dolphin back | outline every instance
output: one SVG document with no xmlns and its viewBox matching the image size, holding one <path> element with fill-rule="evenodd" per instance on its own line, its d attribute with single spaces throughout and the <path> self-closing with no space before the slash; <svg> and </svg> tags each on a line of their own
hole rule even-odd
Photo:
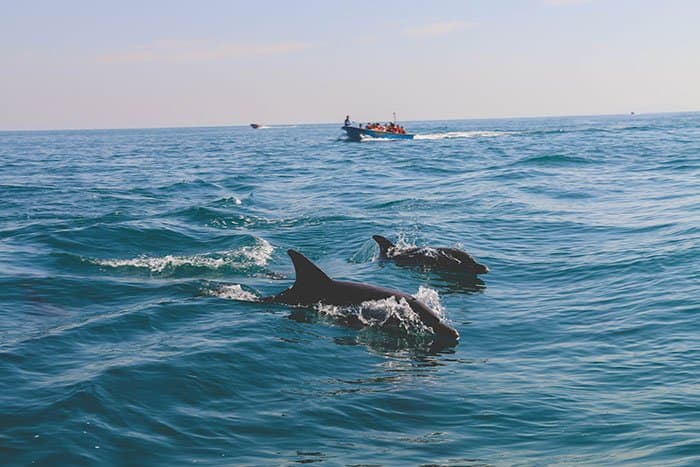
<svg viewBox="0 0 700 467">
<path fill-rule="evenodd" d="M 419 266 L 461 272 L 474 275 L 481 274 L 485 274 L 489 272 L 489 268 L 485 265 L 478 263 L 471 255 L 464 251 L 453 248 L 435 247 L 420 247 L 404 248 L 397 250 L 395 245 L 387 239 L 379 235 L 374 235 L 373 238 L 380 247 L 380 258 L 390 259 L 403 266 Z"/>
</svg>

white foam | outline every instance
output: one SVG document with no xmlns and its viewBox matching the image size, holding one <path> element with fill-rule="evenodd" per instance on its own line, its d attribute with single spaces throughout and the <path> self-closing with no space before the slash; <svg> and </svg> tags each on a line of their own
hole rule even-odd
<svg viewBox="0 0 700 467">
<path fill-rule="evenodd" d="M 397 139 L 393 138 L 379 137 L 374 137 L 366 135 L 361 135 L 361 141 L 364 142 L 370 142 L 374 141 L 375 142 L 390 141 L 394 141 Z"/>
<path fill-rule="evenodd" d="M 487 137 L 496 137 L 509 135 L 514 133 L 510 132 L 488 131 L 460 131 L 456 132 L 452 132 L 428 134 L 418 134 L 414 136 L 414 139 L 419 140 L 436 140 L 445 139 L 464 138 Z"/>
<path fill-rule="evenodd" d="M 218 269 L 226 264 L 226 258 L 212 258 L 201 256 L 181 256 L 167 255 L 163 257 L 157 257 L 141 256 L 131 259 L 118 259 L 94 260 L 93 262 L 99 265 L 117 268 L 122 267 L 130 267 L 147 269 L 155 273 L 160 273 L 169 268 L 175 268 L 183 266 L 202 267 L 213 269 Z"/>
<path fill-rule="evenodd" d="M 224 267 L 248 267 L 252 266 L 265 267 L 272 256 L 274 248 L 270 243 L 263 239 L 257 239 L 255 245 L 242 247 L 236 250 L 198 255 L 183 256 L 169 255 L 159 257 L 141 256 L 130 259 L 97 259 L 91 261 L 98 265 L 116 268 L 129 267 L 147 269 L 153 273 L 161 273 L 166 270 L 185 266 L 212 269 L 218 269 Z"/>
<path fill-rule="evenodd" d="M 394 245 L 394 250 L 404 250 L 417 247 L 414 240 L 409 240 L 407 234 L 400 232 L 396 241 Z"/>
<path fill-rule="evenodd" d="M 419 317 L 411 308 L 404 298 L 398 300 L 394 297 L 389 297 L 381 300 L 373 300 L 364 302 L 359 305 L 349 306 L 343 306 L 329 305 L 318 303 L 315 308 L 320 314 L 328 316 L 335 319 L 346 319 L 353 317 L 366 327 L 384 328 L 390 326 L 400 328 L 406 331 L 415 331 L 420 332 L 426 330 Z"/>
<path fill-rule="evenodd" d="M 257 266 L 262 267 L 266 266 L 270 259 L 271 259 L 274 248 L 270 243 L 263 239 L 257 239 L 256 245 L 243 247 L 238 251 L 242 256 L 251 261 Z"/>
<path fill-rule="evenodd" d="M 225 299 L 253 302 L 259 301 L 259 297 L 254 294 L 243 289 L 241 285 L 237 284 L 227 285 L 214 289 L 204 290 L 205 294 Z"/>
<path fill-rule="evenodd" d="M 380 328 L 387 327 L 397 328 L 409 333 L 432 333 L 433 331 L 423 323 L 404 298 L 389 297 L 385 299 L 367 301 L 355 306 L 340 306 L 317 304 L 316 308 L 319 313 L 337 319 L 346 319 L 354 316 L 363 326 Z M 441 305 L 438 292 L 430 288 L 420 287 L 415 298 L 421 301 L 434 311 L 440 318 L 444 318 L 444 309 Z"/>
</svg>

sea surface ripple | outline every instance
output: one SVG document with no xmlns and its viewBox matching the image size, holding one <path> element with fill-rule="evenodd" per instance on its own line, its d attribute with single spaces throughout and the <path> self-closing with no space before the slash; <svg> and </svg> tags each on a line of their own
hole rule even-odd
<svg viewBox="0 0 700 467">
<path fill-rule="evenodd" d="M 416 122 L 404 125 L 419 135 L 414 141 L 345 142 L 338 125 L 115 130 L 111 131 L 0 132 L 0 465 L 289 465 L 308 462 L 323 465 L 700 465 L 700 113 L 650 115 Z M 378 328 L 350 329 L 324 308 L 302 309 L 257 302 L 257 297 L 276 293 L 293 283 L 294 273 L 286 249 L 299 249 L 333 277 L 392 287 L 432 300 L 462 336 L 458 346 L 436 351 L 416 340 Z M 378 261 L 374 233 L 411 245 L 459 246 L 492 270 L 477 281 Z"/>
</svg>

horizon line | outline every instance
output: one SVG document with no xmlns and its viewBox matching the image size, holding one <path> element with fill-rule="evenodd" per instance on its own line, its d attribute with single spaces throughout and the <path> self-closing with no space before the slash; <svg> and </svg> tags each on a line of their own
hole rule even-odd
<svg viewBox="0 0 700 467">
<path fill-rule="evenodd" d="M 521 116 L 481 117 L 451 118 L 443 119 L 437 118 L 433 119 L 413 120 L 401 120 L 401 122 L 428 122 L 451 121 L 486 120 L 509 120 L 526 119 L 553 118 L 557 117 L 564 118 L 589 117 L 622 116 L 677 114 L 682 114 L 699 113 L 700 110 L 685 110 L 681 111 L 664 111 L 617 113 L 585 114 L 552 114 Z M 188 125 L 159 126 L 131 127 L 133 126 L 117 127 L 97 127 L 89 128 L 83 127 L 61 128 L 26 129 L 0 129 L 0 133 L 39 132 L 95 131 L 152 130 L 181 129 L 216 128 L 241 127 L 250 126 L 250 123 L 234 123 L 236 124 Z M 302 125 L 306 126 L 317 125 L 329 125 L 337 123 L 335 122 L 285 122 L 281 123 L 262 123 L 263 126 L 285 126 Z M 339 119 L 340 125 L 342 119 Z"/>
</svg>

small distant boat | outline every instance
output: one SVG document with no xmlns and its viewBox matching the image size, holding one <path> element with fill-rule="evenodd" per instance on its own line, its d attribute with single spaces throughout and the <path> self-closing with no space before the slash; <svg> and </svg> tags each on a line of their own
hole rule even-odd
<svg viewBox="0 0 700 467">
<path fill-rule="evenodd" d="M 256 123 L 251 123 L 250 125 L 253 129 L 257 129 L 261 127 L 261 125 Z"/>
<path fill-rule="evenodd" d="M 401 133 L 363 128 L 359 126 L 346 125 L 341 128 L 347 133 L 350 140 L 355 141 L 361 141 L 363 137 L 368 138 L 397 139 L 413 139 L 415 135 L 408 133 Z"/>
</svg>

